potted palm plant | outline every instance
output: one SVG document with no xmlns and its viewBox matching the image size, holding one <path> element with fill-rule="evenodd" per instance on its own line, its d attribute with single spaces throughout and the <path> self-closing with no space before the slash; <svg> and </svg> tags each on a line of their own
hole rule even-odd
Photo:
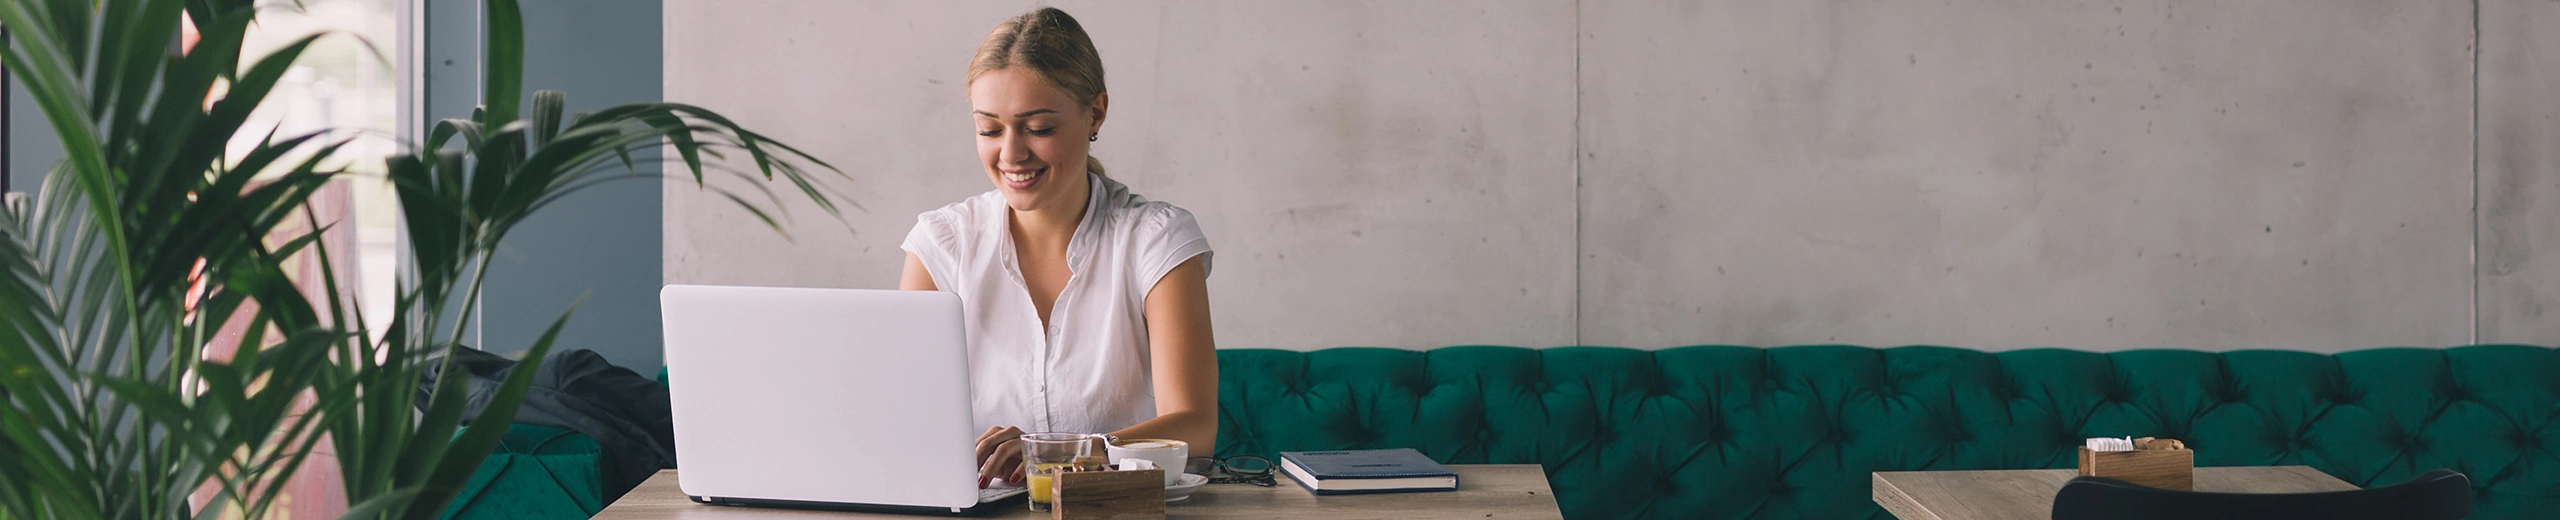
<svg viewBox="0 0 2560 520">
<path fill-rule="evenodd" d="M 825 163 L 699 107 L 670 103 L 636 103 L 585 114 L 564 114 L 565 95 L 539 91 L 522 105 L 523 26 L 515 0 L 486 0 L 484 105 L 466 117 L 438 121 L 413 151 L 391 157 L 383 168 L 397 195 L 410 244 L 393 311 L 383 323 L 366 323 L 329 272 L 323 226 L 305 209 L 313 194 L 346 173 L 330 166 L 347 137 L 327 132 L 282 136 L 244 123 L 316 34 L 260 57 L 242 56 L 241 39 L 258 12 L 252 0 L 0 0 L 0 26 L 8 27 L 5 61 L 64 145 L 65 159 L 50 170 L 37 197 L 0 212 L 0 518 L 265 518 L 286 483 L 322 445 L 332 449 L 349 503 L 348 518 L 434 518 L 496 443 L 569 312 L 565 309 L 480 413 L 466 417 L 461 377 L 441 378 L 420 403 L 422 376 L 460 344 L 492 253 L 513 227 L 549 203 L 594 183 L 640 176 L 633 158 L 671 149 L 700 184 L 706 155 L 741 154 L 756 166 L 747 176 L 789 180 L 830 214 L 836 210 L 801 164 L 832 171 Z M 323 276 L 298 281 L 287 266 L 299 255 L 318 255 Z M 225 147 L 242 132 L 265 134 L 244 154 Z M 175 43 L 181 23 L 192 24 L 201 39 L 182 51 Z M 741 196 L 728 196 L 772 225 L 770 214 Z"/>
</svg>

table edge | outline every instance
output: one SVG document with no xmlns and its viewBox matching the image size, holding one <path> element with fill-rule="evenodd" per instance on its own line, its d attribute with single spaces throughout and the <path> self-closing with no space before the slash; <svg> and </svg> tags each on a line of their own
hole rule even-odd
<svg viewBox="0 0 2560 520">
<path fill-rule="evenodd" d="M 1940 516 L 1916 505 L 1916 500 L 1898 486 L 1884 478 L 1883 472 L 1872 472 L 1872 481 L 1871 500 L 1896 518 L 1902 520 L 1943 520 Z M 1907 507 L 1917 511 L 1904 511 Z"/>
</svg>

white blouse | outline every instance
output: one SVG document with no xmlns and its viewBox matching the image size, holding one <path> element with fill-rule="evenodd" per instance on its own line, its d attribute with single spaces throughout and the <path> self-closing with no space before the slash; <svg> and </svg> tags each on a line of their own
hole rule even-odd
<svg viewBox="0 0 2560 520">
<path fill-rule="evenodd" d="M 1144 298 L 1162 276 L 1193 256 L 1202 256 L 1205 274 L 1211 249 L 1191 213 L 1167 203 L 1150 201 L 1105 176 L 1089 175 L 1092 190 L 1088 207 L 1069 244 L 1066 257 L 1072 275 L 1053 304 L 1050 326 L 1044 330 L 1023 278 L 1008 229 L 1009 209 L 1000 192 L 990 191 L 920 215 L 901 248 L 917 256 L 939 290 L 957 293 L 963 302 L 969 350 L 973 416 L 979 430 L 997 426 L 1016 426 L 1027 432 L 1103 433 L 1122 429 L 1156 417 Z"/>
</svg>

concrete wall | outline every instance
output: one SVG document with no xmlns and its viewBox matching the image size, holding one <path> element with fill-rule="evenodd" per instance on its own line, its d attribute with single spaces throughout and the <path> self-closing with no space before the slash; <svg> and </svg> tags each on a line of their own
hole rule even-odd
<svg viewBox="0 0 2560 520">
<path fill-rule="evenodd" d="M 2307 349 L 2463 343 L 2470 339 L 2470 5 L 2466 2 L 2375 2 L 2359 6 L 2306 0 L 2235 2 L 1957 2 L 1953 3 L 1743 2 L 1588 2 L 1583 8 L 1583 339 L 1605 344 L 1846 342 L 1860 344 L 1936 343 L 1988 347 L 2271 347 Z"/>
<path fill-rule="evenodd" d="M 2480 3 L 2480 23 L 2478 152 L 2479 240 L 2480 333 L 2482 341 L 2560 344 L 2560 321 L 2545 318 L 2546 312 L 2560 312 L 2560 253 L 2560 34 L 2547 29 L 2560 25 L 2560 3 L 2532 0 L 2485 0 Z"/>
<path fill-rule="evenodd" d="M 1420 349 L 1444 345 L 1945 344 L 1990 349 L 2035 347 L 2343 350 L 2398 345 L 2449 345 L 2484 340 L 2552 343 L 2553 324 L 2535 323 L 2560 264 L 2530 262 L 2533 217 L 2560 210 L 2550 198 L 2489 192 L 2560 188 L 2560 156 L 2537 145 L 2560 137 L 2550 55 L 2560 40 L 2527 29 L 2560 16 L 2549 1 L 2462 1 L 2070 2 L 1540 2 L 1055 2 L 1083 20 L 1103 52 L 1115 105 L 1095 154 L 1141 193 L 1193 209 L 1219 251 L 1211 285 L 1220 346 L 1303 349 L 1366 344 Z M 974 164 L 960 82 L 970 50 L 990 26 L 1032 2 L 824 2 L 667 0 L 666 97 L 711 106 L 843 166 L 852 179 L 831 183 L 864 206 L 838 222 L 796 203 L 792 241 L 756 230 L 753 218 L 689 184 L 666 186 L 666 282 L 890 288 L 914 214 L 989 189 Z"/>
<path fill-rule="evenodd" d="M 1211 279 L 1213 319 L 1221 346 L 1439 345 L 1461 343 L 1553 345 L 1573 342 L 1573 51 L 1570 3 L 1509 1 L 1477 4 L 1298 2 L 1064 4 L 1098 40 L 1115 104 L 1094 153 L 1114 176 L 1142 194 L 1192 209 L 1217 249 Z M 976 164 L 963 82 L 967 61 L 978 40 L 1000 19 L 1026 9 L 1027 3 L 696 1 L 668 1 L 668 99 L 707 105 L 840 165 L 853 180 L 835 184 L 868 211 L 849 212 L 843 224 L 799 205 L 791 242 L 766 231 L 723 198 L 674 182 L 667 192 L 667 282 L 894 288 L 904 253 L 897 248 L 919 213 L 992 188 Z"/>
</svg>

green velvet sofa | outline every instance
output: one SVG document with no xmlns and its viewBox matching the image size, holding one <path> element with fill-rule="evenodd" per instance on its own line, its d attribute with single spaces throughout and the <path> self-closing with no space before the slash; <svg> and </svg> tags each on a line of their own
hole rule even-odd
<svg viewBox="0 0 2560 520">
<path fill-rule="evenodd" d="M 2163 436 L 2187 440 L 2200 466 L 2307 465 L 2359 486 L 2389 485 L 2439 467 L 2469 474 L 2475 488 L 2476 518 L 2551 518 L 2560 513 L 2560 354 L 2543 347 L 2515 346 L 2368 350 L 2331 355 L 2280 351 L 2211 352 L 2151 350 L 2103 354 L 2064 350 L 1978 351 L 1926 346 L 1878 349 L 1834 345 L 1768 348 L 1703 346 L 1666 349 L 1454 347 L 1424 351 L 1354 348 L 1309 351 L 1221 350 L 1220 455 L 1272 455 L 1279 451 L 1412 447 L 1446 463 L 1532 463 L 1544 466 L 1566 518 L 1892 518 L 1871 501 L 1871 471 L 2068 468 L 2075 464 L 2073 447 L 2095 436 Z"/>
<path fill-rule="evenodd" d="M 1922 346 L 1880 349 L 1846 346 L 1747 347 L 1703 346 L 1664 349 L 1453 347 L 1422 351 L 1349 347 L 1317 351 L 1221 350 L 1219 455 L 1275 456 L 1279 451 L 1412 447 L 1446 463 L 1541 464 L 1567 518 L 1891 518 L 1870 500 L 1871 471 L 2072 468 L 2074 445 L 2095 436 L 2161 436 L 2188 440 L 2202 466 L 2307 465 L 2360 486 L 2389 485 L 2439 467 L 2463 471 L 2475 485 L 2475 518 L 2549 518 L 2560 506 L 2560 351 L 2534 346 L 2488 345 L 2440 349 L 2376 349 L 2332 355 L 2289 351 L 2213 352 L 2162 350 L 2098 353 L 2049 349 L 1996 352 Z M 515 504 L 515 494 L 587 493 L 529 478 L 512 486 L 483 486 L 475 504 Z M 510 518 L 582 518 L 574 508 L 507 509 Z M 525 455 L 512 443 L 492 460 Z"/>
</svg>

